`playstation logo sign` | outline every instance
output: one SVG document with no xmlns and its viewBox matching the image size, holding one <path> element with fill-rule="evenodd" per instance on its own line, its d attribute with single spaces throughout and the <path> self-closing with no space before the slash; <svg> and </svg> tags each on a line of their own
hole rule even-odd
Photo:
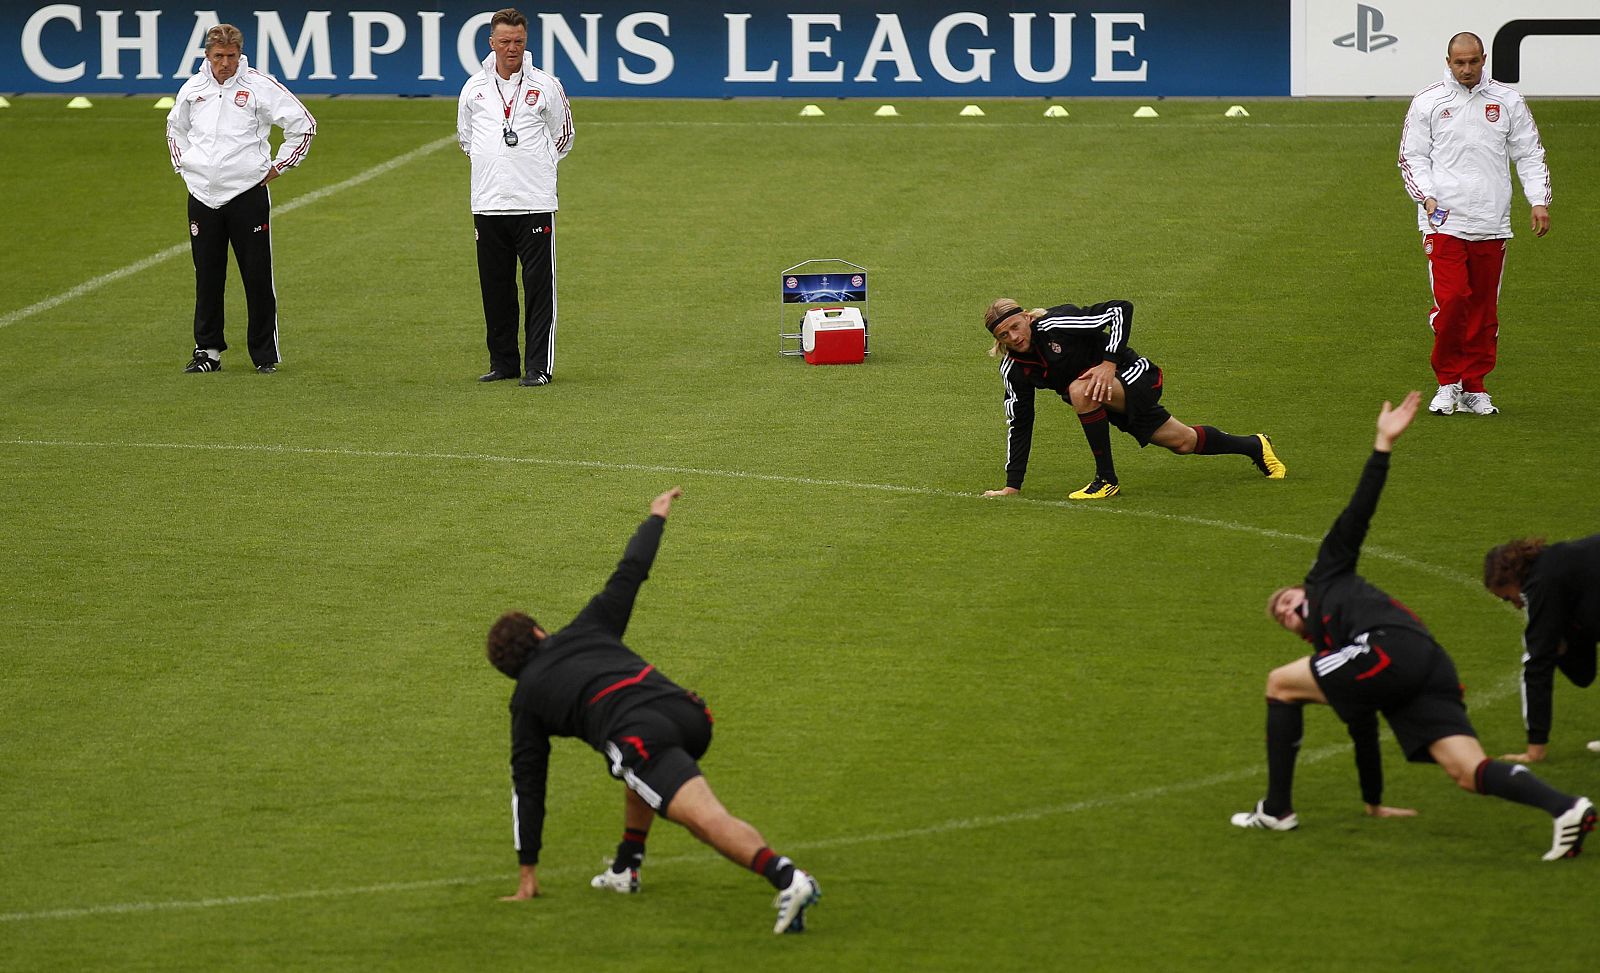
<svg viewBox="0 0 1600 973">
<path fill-rule="evenodd" d="M 1384 23 L 1383 13 L 1372 6 L 1358 4 L 1356 8 L 1357 14 L 1356 31 L 1335 38 L 1333 44 L 1346 48 L 1354 48 L 1364 54 L 1387 47 L 1396 43 L 1397 39 L 1394 35 L 1381 33 Z"/>
</svg>

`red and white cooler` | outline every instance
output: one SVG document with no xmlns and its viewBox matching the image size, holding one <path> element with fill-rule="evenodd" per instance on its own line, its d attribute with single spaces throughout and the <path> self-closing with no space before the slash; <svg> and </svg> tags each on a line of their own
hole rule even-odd
<svg viewBox="0 0 1600 973">
<path fill-rule="evenodd" d="M 864 362 L 865 348 L 865 326 L 859 309 L 852 307 L 820 307 L 810 309 L 805 313 L 802 325 L 802 350 L 804 358 L 810 364 L 855 364 Z"/>
</svg>

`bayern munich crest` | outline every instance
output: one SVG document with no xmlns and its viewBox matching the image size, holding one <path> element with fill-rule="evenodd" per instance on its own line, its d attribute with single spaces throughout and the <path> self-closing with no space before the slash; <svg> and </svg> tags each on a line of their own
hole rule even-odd
<svg viewBox="0 0 1600 973">
<path fill-rule="evenodd" d="M 249 92 L 245 91 L 240 91 L 236 93 L 234 98 L 236 106 L 243 107 L 246 105 L 249 97 Z"/>
<path fill-rule="evenodd" d="M 536 107 L 539 97 L 539 90 L 528 90 L 525 95 L 525 103 L 530 107 Z"/>
<path fill-rule="evenodd" d="M 851 279 L 852 286 L 858 288 L 862 287 L 865 279 L 860 275 L 854 275 Z"/>
<path fill-rule="evenodd" d="M 199 232 L 199 224 L 195 221 L 191 221 L 189 225 L 190 232 L 192 237 L 197 237 Z"/>
<path fill-rule="evenodd" d="M 1499 120 L 1501 112 L 1501 107 L 1499 104 L 1491 103 L 1485 105 L 1485 112 L 1486 120 L 1491 123 L 1495 123 Z"/>
<path fill-rule="evenodd" d="M 785 279 L 785 284 L 787 288 L 792 289 L 796 288 L 798 286 L 798 282 L 797 278 L 791 276 Z"/>
</svg>

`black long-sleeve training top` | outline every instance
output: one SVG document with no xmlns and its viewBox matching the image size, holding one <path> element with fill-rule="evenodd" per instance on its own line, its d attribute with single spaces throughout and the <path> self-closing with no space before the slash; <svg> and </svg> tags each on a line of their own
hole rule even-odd
<svg viewBox="0 0 1600 973">
<path fill-rule="evenodd" d="M 1547 745 L 1552 724 L 1554 671 L 1559 667 L 1577 686 L 1589 686 L 1595 678 L 1596 641 L 1600 639 L 1600 533 L 1583 539 L 1549 545 L 1538 556 L 1521 588 L 1527 609 L 1522 677 L 1525 721 L 1529 744 Z M 1565 642 L 1565 655 L 1559 650 Z"/>
<path fill-rule="evenodd" d="M 551 737 L 577 737 L 602 754 L 611 730 L 625 724 L 630 713 L 657 700 L 686 692 L 625 646 L 621 638 L 627 626 L 639 588 L 648 577 L 665 524 L 663 517 L 652 515 L 637 529 L 606 585 L 566 627 L 544 639 L 518 675 L 510 704 L 516 846 L 521 864 L 536 865 L 541 847 Z"/>
<path fill-rule="evenodd" d="M 1335 650 L 1354 643 L 1358 635 L 1379 628 L 1403 628 L 1433 639 L 1430 630 L 1410 609 L 1354 572 L 1360 550 L 1387 477 L 1391 454 L 1375 450 L 1367 461 L 1353 497 L 1324 538 L 1315 561 L 1305 579 L 1308 607 L 1306 638 L 1317 650 Z"/>
<path fill-rule="evenodd" d="M 1119 370 L 1138 361 L 1140 357 L 1129 345 L 1134 306 L 1128 301 L 1112 300 L 1087 307 L 1065 304 L 1050 308 L 1043 317 L 1032 323 L 1032 344 L 1026 353 L 1006 352 L 1000 364 L 1008 429 L 1005 471 L 1009 488 L 1021 489 L 1030 455 L 1035 412 L 1034 405 L 1035 388 L 1049 389 L 1066 399 L 1068 385 L 1084 372 L 1106 360 L 1115 363 Z"/>
</svg>

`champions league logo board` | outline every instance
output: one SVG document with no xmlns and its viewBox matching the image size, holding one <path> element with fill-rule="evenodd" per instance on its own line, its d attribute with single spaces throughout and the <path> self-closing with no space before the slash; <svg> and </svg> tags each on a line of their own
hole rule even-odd
<svg viewBox="0 0 1600 973">
<path fill-rule="evenodd" d="M 819 303 L 866 302 L 867 286 L 865 273 L 836 274 L 792 274 L 784 276 L 782 294 L 784 303 Z"/>
</svg>

